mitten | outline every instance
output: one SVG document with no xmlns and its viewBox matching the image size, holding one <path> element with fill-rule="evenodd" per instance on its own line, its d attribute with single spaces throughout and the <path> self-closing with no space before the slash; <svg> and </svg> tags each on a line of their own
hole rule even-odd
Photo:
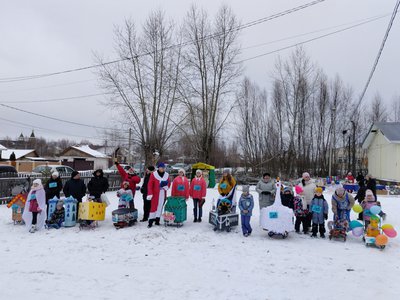
<svg viewBox="0 0 400 300">
<path fill-rule="evenodd" d="M 148 195 L 146 199 L 150 201 L 151 200 L 153 196 L 152 195 Z"/>
</svg>

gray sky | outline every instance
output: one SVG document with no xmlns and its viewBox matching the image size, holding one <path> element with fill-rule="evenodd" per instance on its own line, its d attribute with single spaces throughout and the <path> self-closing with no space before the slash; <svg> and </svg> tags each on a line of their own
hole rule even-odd
<svg viewBox="0 0 400 300">
<path fill-rule="evenodd" d="M 117 0 L 56 1 L 51 0 L 17 1 L 2 1 L 0 12 L 0 78 L 46 73 L 87 66 L 94 63 L 93 51 L 112 59 L 116 57 L 113 48 L 113 26 L 122 24 L 125 18 L 132 17 L 137 24 L 142 24 L 150 11 L 160 8 L 165 10 L 166 14 L 179 23 L 193 2 L 184 0 L 135 1 Z M 357 21 L 372 17 L 392 13 L 396 0 L 328 0 L 301 11 L 243 30 L 240 35 L 240 42 L 244 48 L 292 36 L 345 24 L 347 25 L 292 39 L 243 50 L 240 58 L 244 59 L 281 48 L 320 35 L 352 25 Z M 37 113 L 71 121 L 106 127 L 110 126 L 115 115 L 98 102 L 105 99 L 101 96 L 65 101 L 29 103 L 16 102 L 69 97 L 101 93 L 93 71 L 84 71 L 28 81 L 0 83 L 0 102 Z M 389 16 L 359 27 L 306 44 L 305 49 L 312 59 L 332 78 L 337 74 L 349 85 L 354 88 L 355 95 L 359 95 L 367 79 L 389 21 Z M 52 139 L 68 138 L 80 141 L 84 137 L 92 138 L 101 135 L 100 131 L 41 118 L 0 106 L 0 139 L 6 136 L 17 137 L 20 133 L 29 134 L 34 127 L 36 135 Z M 400 57 L 400 21 L 398 16 L 394 24 L 379 64 L 366 96 L 365 106 L 378 90 L 388 104 L 395 95 L 400 95 L 399 75 Z M 307 0 L 254 0 L 250 1 L 236 0 L 225 1 L 213 0 L 195 1 L 198 6 L 208 9 L 211 16 L 224 3 L 228 3 L 243 24 L 311 1 Z M 262 87 L 269 89 L 271 82 L 271 72 L 277 56 L 288 57 L 292 49 L 244 62 L 244 73 Z M 26 124 L 13 124 L 10 120 Z"/>
</svg>

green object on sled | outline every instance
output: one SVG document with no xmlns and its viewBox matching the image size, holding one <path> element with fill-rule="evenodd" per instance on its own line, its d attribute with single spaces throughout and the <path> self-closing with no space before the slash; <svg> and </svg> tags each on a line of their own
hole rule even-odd
<svg viewBox="0 0 400 300">
<path fill-rule="evenodd" d="M 215 167 L 204 163 L 198 162 L 200 163 L 193 164 L 192 166 L 192 170 L 191 179 L 193 179 L 196 175 L 196 170 L 200 169 L 201 170 L 203 171 L 203 176 L 207 183 L 207 187 L 210 188 L 214 188 L 216 184 L 215 181 Z"/>
<path fill-rule="evenodd" d="M 170 196 L 172 197 L 167 197 L 167 201 L 164 208 L 164 211 L 174 213 L 175 217 L 175 223 L 182 223 L 187 220 L 187 205 L 184 197 L 174 197 Z"/>
</svg>

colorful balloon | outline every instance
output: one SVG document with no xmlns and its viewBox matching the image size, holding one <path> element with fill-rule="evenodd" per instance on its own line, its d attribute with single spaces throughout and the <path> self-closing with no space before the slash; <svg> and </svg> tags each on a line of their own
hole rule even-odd
<svg viewBox="0 0 400 300">
<path fill-rule="evenodd" d="M 381 208 L 379 206 L 375 205 L 371 207 L 370 210 L 371 213 L 377 215 L 381 212 Z"/>
<path fill-rule="evenodd" d="M 352 220 L 349 225 L 351 229 L 362 227 L 363 227 L 363 224 L 356 220 Z"/>
<path fill-rule="evenodd" d="M 385 224 L 380 227 L 384 230 L 387 229 L 394 229 L 394 227 L 390 224 Z"/>
<path fill-rule="evenodd" d="M 357 228 L 353 228 L 352 231 L 352 232 L 355 237 L 359 237 L 363 235 L 364 231 L 362 227 L 355 227 Z"/>
<path fill-rule="evenodd" d="M 388 241 L 388 238 L 384 235 L 380 235 L 376 236 L 375 240 L 375 244 L 378 246 L 383 246 L 387 245 Z"/>
<path fill-rule="evenodd" d="M 384 229 L 383 231 L 387 236 L 391 238 L 395 238 L 397 236 L 397 232 L 393 229 Z"/>
<path fill-rule="evenodd" d="M 363 210 L 362 206 L 359 204 L 355 204 L 352 209 L 353 209 L 353 211 L 357 213 L 361 213 Z"/>
</svg>

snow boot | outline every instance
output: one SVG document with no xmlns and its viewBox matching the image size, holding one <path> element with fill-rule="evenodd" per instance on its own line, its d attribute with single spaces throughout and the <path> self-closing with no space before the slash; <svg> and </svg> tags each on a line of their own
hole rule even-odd
<svg viewBox="0 0 400 300">
<path fill-rule="evenodd" d="M 199 223 L 203 221 L 202 220 L 201 218 L 198 218 L 198 221 Z"/>
<path fill-rule="evenodd" d="M 156 218 L 155 221 L 155 225 L 159 226 L 160 224 L 160 218 Z"/>
<path fill-rule="evenodd" d="M 32 225 L 29 231 L 30 233 L 34 233 L 36 230 L 36 225 Z"/>
<path fill-rule="evenodd" d="M 148 224 L 148 226 L 146 227 L 151 228 L 153 225 L 154 219 L 149 219 Z"/>
<path fill-rule="evenodd" d="M 196 218 L 195 217 L 193 222 L 195 223 L 198 222 L 198 219 Z"/>
</svg>

